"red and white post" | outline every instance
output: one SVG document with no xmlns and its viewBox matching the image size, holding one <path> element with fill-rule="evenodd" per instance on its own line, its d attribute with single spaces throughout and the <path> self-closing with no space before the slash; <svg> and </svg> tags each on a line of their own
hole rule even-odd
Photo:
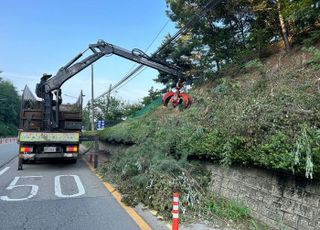
<svg viewBox="0 0 320 230">
<path fill-rule="evenodd" d="M 172 221 L 172 230 L 178 230 L 179 222 L 179 193 L 173 193 L 173 205 L 172 218 L 173 216 Z"/>
</svg>

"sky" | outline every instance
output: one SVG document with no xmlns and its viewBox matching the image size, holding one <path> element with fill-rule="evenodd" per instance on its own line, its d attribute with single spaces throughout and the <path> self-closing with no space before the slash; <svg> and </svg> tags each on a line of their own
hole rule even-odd
<svg viewBox="0 0 320 230">
<path fill-rule="evenodd" d="M 57 71 L 79 53 L 87 48 L 89 44 L 95 43 L 100 39 L 129 50 L 137 48 L 145 51 L 163 27 L 165 28 L 146 53 L 150 54 L 157 50 L 163 39 L 169 33 L 173 35 L 176 31 L 175 27 L 166 14 L 167 7 L 164 0 L 93 0 L 89 1 L 69 0 L 56 0 L 52 1 L 36 0 L 1 0 L 0 5 L 0 63 L 1 77 L 12 82 L 20 94 L 26 83 L 34 93 L 35 86 L 44 72 L 55 75 Z M 95 97 L 100 95 L 108 89 L 110 84 L 115 84 L 127 74 L 135 63 L 113 55 L 109 57 L 104 57 L 94 63 L 94 91 Z M 158 89 L 163 88 L 162 84 L 157 84 L 152 80 L 157 77 L 158 71 L 148 68 L 120 89 L 114 95 L 130 103 L 137 102 L 143 97 L 148 95 L 148 91 L 152 86 Z M 87 68 L 62 85 L 63 103 L 72 103 L 83 89 L 86 103 L 91 97 L 91 68 Z"/>
</svg>

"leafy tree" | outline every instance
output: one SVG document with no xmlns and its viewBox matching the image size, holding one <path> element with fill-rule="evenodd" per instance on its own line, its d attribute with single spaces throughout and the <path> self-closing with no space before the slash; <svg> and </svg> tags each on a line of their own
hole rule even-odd
<svg viewBox="0 0 320 230">
<path fill-rule="evenodd" d="M 174 64 L 178 67 L 183 71 L 187 73 L 186 77 L 191 75 L 187 72 L 191 71 L 194 67 L 192 61 L 192 55 L 191 51 L 195 45 L 195 44 L 192 40 L 191 36 L 187 35 L 185 35 L 182 37 L 173 44 L 168 45 L 168 46 L 156 55 L 156 57 L 160 60 L 164 60 L 168 63 L 170 63 Z M 164 84 L 168 87 L 175 84 L 178 80 L 178 78 L 169 74 L 165 73 L 161 72 L 163 73 L 160 73 L 157 79 L 154 79 L 158 82 L 160 82 Z M 164 44 L 169 38 L 170 40 L 170 36 L 167 36 L 165 42 L 164 40 Z M 182 80 L 188 80 L 186 79 L 188 78 L 184 79 Z"/>
<path fill-rule="evenodd" d="M 91 130 L 91 121 L 90 119 L 91 115 L 90 117 L 91 111 L 91 104 L 89 101 L 86 106 L 83 108 L 82 115 L 82 119 L 83 125 L 85 130 Z"/>
<path fill-rule="evenodd" d="M 139 103 L 136 103 L 132 104 L 128 103 L 124 106 L 124 110 L 123 114 L 125 118 L 126 118 L 135 113 L 143 108 L 143 105 Z"/>
<path fill-rule="evenodd" d="M 152 86 L 148 92 L 148 96 L 144 97 L 142 100 L 142 104 L 145 106 L 149 105 L 150 103 L 161 96 L 161 91 L 157 90 L 154 90 L 154 86 L 153 88 Z"/>
<path fill-rule="evenodd" d="M 102 119 L 107 121 L 107 125 L 112 125 L 124 120 L 130 115 L 141 109 L 142 105 L 138 103 L 131 104 L 120 99 L 114 96 L 109 97 L 111 98 L 105 97 L 100 99 L 94 102 L 94 120 L 98 120 Z M 89 101 L 83 110 L 83 124 L 86 130 L 90 130 L 91 126 L 91 104 Z"/>
<path fill-rule="evenodd" d="M 12 83 L 4 80 L 0 77 L 0 136 L 4 136 L 17 135 L 17 131 L 19 123 L 20 100 L 20 99 L 16 90 Z"/>
<path fill-rule="evenodd" d="M 171 20 L 176 23 L 177 28 L 182 28 L 188 24 L 189 28 L 188 33 L 184 33 L 180 38 L 161 51 L 158 57 L 177 65 L 187 72 L 189 76 L 198 75 L 206 77 L 218 72 L 226 65 L 233 64 L 242 65 L 250 60 L 270 54 L 270 48 L 272 44 L 283 42 L 285 48 L 289 50 L 295 37 L 318 28 L 320 15 L 320 2 L 316 0 L 236 0 L 224 1 L 213 8 L 207 8 L 204 15 L 195 19 L 194 15 L 199 14 L 208 0 L 166 0 L 167 4 L 170 8 L 167 13 Z M 170 84 L 178 79 L 166 74 L 161 73 L 156 80 L 165 84 Z M 171 37 L 165 37 L 166 40 Z M 192 20 L 191 26 L 189 21 Z"/>
<path fill-rule="evenodd" d="M 292 33 L 298 33 L 309 28 L 309 29 L 315 26 L 316 22 L 319 22 L 320 14 L 320 2 L 317 0 L 303 0 L 295 1 L 285 0 L 281 0 L 282 7 L 281 11 L 288 24 L 287 26 L 289 26 Z"/>
</svg>

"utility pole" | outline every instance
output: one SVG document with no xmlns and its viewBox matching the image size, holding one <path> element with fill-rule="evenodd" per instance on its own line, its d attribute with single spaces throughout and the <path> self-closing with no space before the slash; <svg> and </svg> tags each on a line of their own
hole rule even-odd
<svg viewBox="0 0 320 230">
<path fill-rule="evenodd" d="M 91 130 L 93 131 L 95 130 L 94 123 L 94 82 L 93 78 L 94 76 L 93 63 L 91 66 L 91 116 L 92 114 L 91 121 Z"/>
</svg>

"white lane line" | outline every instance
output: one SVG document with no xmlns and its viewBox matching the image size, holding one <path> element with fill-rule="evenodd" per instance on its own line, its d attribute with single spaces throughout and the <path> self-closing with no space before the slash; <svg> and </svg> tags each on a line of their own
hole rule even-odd
<svg viewBox="0 0 320 230">
<path fill-rule="evenodd" d="M 8 167 L 4 168 L 4 169 L 0 171 L 0 176 L 5 173 L 9 168 L 10 170 L 10 167 Z"/>
</svg>

